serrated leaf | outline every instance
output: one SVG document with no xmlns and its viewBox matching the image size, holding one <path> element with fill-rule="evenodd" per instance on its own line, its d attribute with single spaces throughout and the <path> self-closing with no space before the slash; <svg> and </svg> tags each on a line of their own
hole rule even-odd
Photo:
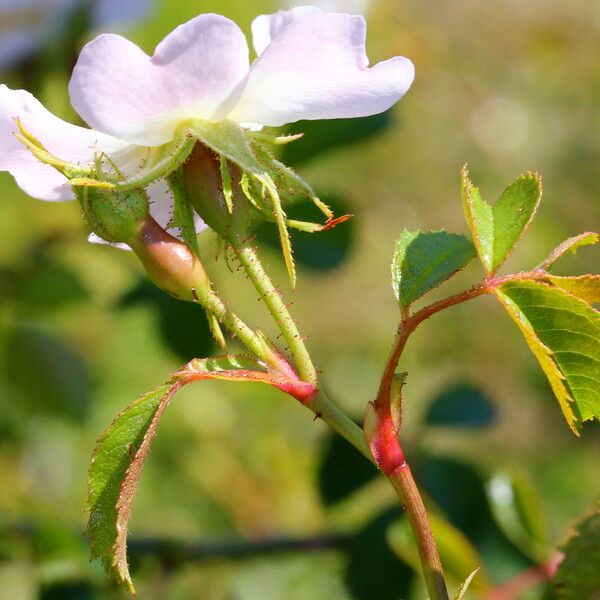
<svg viewBox="0 0 600 600">
<path fill-rule="evenodd" d="M 576 527 L 575 535 L 562 547 L 565 557 L 560 564 L 553 582 L 557 600 L 597 600 L 600 596 L 600 507 L 596 507 L 595 511 L 580 522 Z"/>
<path fill-rule="evenodd" d="M 547 558 L 548 536 L 547 524 L 544 514 L 539 493 L 531 481 L 522 470 L 513 469 L 496 473 L 486 484 L 486 490 L 493 516 L 504 533 L 515 545 L 536 562 L 542 562 Z"/>
<path fill-rule="evenodd" d="M 397 241 L 392 262 L 392 285 L 397 299 L 402 307 L 406 307 L 427 292 L 449 278 L 464 267 L 476 255 L 474 246 L 466 237 L 441 231 L 430 232 L 412 231 L 404 230 Z"/>
<path fill-rule="evenodd" d="M 584 301 L 560 289 L 540 282 L 528 280 L 505 282 L 494 291 L 524 335 L 528 344 L 544 371 L 558 400 L 566 420 L 573 431 L 577 434 L 582 421 L 600 418 L 600 314 Z"/>
<path fill-rule="evenodd" d="M 549 270 L 558 259 L 568 252 L 575 253 L 581 246 L 597 244 L 600 238 L 599 233 L 589 232 L 585 232 L 583 233 L 568 239 L 563 242 L 556 248 L 552 252 L 540 266 L 541 269 L 545 270 Z"/>
<path fill-rule="evenodd" d="M 557 287 L 591 304 L 600 303 L 600 275 L 595 275 L 588 274 L 579 276 L 548 276 L 548 281 Z"/>
<path fill-rule="evenodd" d="M 459 529 L 455 527 L 439 514 L 430 512 L 429 517 L 431 526 L 438 548 L 445 575 L 457 583 L 462 583 L 475 572 L 479 571 L 479 576 L 472 587 L 480 594 L 485 593 L 490 587 L 490 582 L 485 572 L 482 568 L 483 561 L 477 550 Z M 420 560 L 414 536 L 407 519 L 392 525 L 388 531 L 388 540 L 391 547 L 401 559 L 408 563 L 418 572 L 420 571 Z"/>
<path fill-rule="evenodd" d="M 487 273 L 492 274 L 502 265 L 514 248 L 533 218 L 540 201 L 542 193 L 541 178 L 539 174 L 530 172 L 523 174 L 504 190 L 500 197 L 494 205 L 489 205 L 482 197 L 478 188 L 474 187 L 469 177 L 466 167 L 461 171 L 461 185 L 463 206 L 465 214 L 477 251 Z"/>
<path fill-rule="evenodd" d="M 112 574 L 134 594 L 134 589 L 127 563 L 126 544 L 129 520 L 133 501 L 144 463 L 161 418 L 173 394 L 183 386 L 194 381 L 209 379 L 218 379 L 230 381 L 267 383 L 302 401 L 308 400 L 315 391 L 314 386 L 293 377 L 293 373 L 270 372 L 260 363 L 252 358 L 240 356 L 225 356 L 219 358 L 197 359 L 190 362 L 168 382 L 143 395 L 119 414 L 97 442 L 89 472 L 87 509 L 90 513 L 88 531 L 91 541 L 92 558 L 100 558 L 107 572 Z"/>
<path fill-rule="evenodd" d="M 106 571 L 112 574 L 134 594 L 134 587 L 129 573 L 126 556 L 126 545 L 127 523 L 130 514 L 134 492 L 149 445 L 156 431 L 157 424 L 174 392 L 181 386 L 181 382 L 173 380 L 143 395 L 119 415 L 98 441 L 91 464 L 88 481 L 88 499 L 87 508 L 90 513 L 87 532 L 91 539 L 91 558 L 100 558 Z"/>
</svg>

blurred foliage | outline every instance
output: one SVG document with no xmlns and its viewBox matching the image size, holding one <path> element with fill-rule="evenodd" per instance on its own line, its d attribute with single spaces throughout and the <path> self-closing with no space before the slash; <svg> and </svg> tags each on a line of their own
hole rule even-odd
<svg viewBox="0 0 600 600">
<path fill-rule="evenodd" d="M 533 168 L 544 175 L 545 194 L 536 222 L 506 266 L 537 264 L 560 239 L 600 226 L 600 135 L 600 71 L 597 67 L 598 13 L 595 3 L 530 0 L 503 3 L 372 0 L 368 8 L 370 62 L 401 54 L 411 57 L 418 68 L 415 86 L 395 109 L 376 118 L 292 125 L 289 130 L 306 132 L 305 138 L 285 148 L 283 154 L 339 214 L 352 213 L 355 219 L 323 234 L 295 234 L 295 255 L 302 273 L 292 307 L 331 392 L 357 420 L 374 394 L 399 315 L 388 281 L 393 243 L 403 229 L 465 231 L 459 208 L 459 170 L 467 160 L 476 180 L 491 198 L 514 173 Z M 110 600 L 124 597 L 88 557 L 87 543 L 83 537 L 86 471 L 94 442 L 118 411 L 190 358 L 215 352 L 202 311 L 159 294 L 144 278 L 132 255 L 112 248 L 89 245 L 75 204 L 47 204 L 25 197 L 6 174 L 0 173 L 0 223 L 0 596 L 13 599 Z M 210 382 L 186 391 L 168 410 L 148 462 L 133 512 L 134 575 L 143 600 L 274 600 L 390 598 L 422 599 L 425 594 L 411 567 L 392 552 L 385 536 L 401 517 L 391 490 L 349 446 L 275 391 Z M 407 450 L 431 505 L 483 558 L 489 580 L 498 585 L 531 564 L 540 541 L 527 501 L 540 496 L 538 509 L 549 526 L 542 547 L 549 551 L 564 539 L 569 524 L 589 508 L 598 494 L 597 459 L 600 441 L 597 424 L 587 424 L 579 441 L 566 430 L 548 387 L 516 331 L 493 304 L 484 299 L 436 317 L 411 339 L 402 369 L 409 371 L 404 414 Z M 7 68 L 0 79 L 12 87 L 27 87 L 56 113 L 77 123 L 65 90 L 79 46 L 96 34 L 85 9 L 73 15 L 43 51 Z M 111 24 L 149 51 L 177 24 L 201 12 L 220 12 L 238 21 L 248 33 L 252 16 L 282 7 L 276 0 L 199 0 L 187 3 L 156 0 L 154 10 L 136 24 Z M 215 257 L 214 237 L 208 232 L 199 242 L 212 278 L 247 318 L 263 307 L 246 281 Z M 499 473 L 512 473 L 515 465 L 529 475 L 525 489 L 511 478 L 500 516 L 485 487 Z M 265 261 L 287 292 L 272 227 L 257 233 L 266 246 Z M 598 247 L 564 258 L 555 273 L 582 271 L 600 259 Z M 240 547 L 237 555 L 190 552 L 190 545 L 226 541 Z M 255 545 L 281 537 L 314 542 L 300 549 L 284 545 L 264 556 Z M 480 267 L 471 265 L 445 286 L 456 292 L 480 277 Z M 144 539 L 181 543 L 177 562 Z M 299 204 L 288 211 L 294 218 L 307 218 L 309 207 Z M 527 597 L 541 598 L 542 585 Z"/>
<path fill-rule="evenodd" d="M 558 599 L 569 600 L 576 600 L 586 598 L 593 600 L 597 597 L 600 590 L 600 513 L 598 505 L 593 513 L 589 515 L 577 524 L 575 533 L 567 543 L 562 547 L 565 557 L 560 565 L 554 581 L 554 590 Z"/>
<path fill-rule="evenodd" d="M 493 424 L 496 419 L 497 411 L 491 399 L 478 388 L 468 383 L 463 383 L 450 387 L 436 396 L 429 406 L 425 421 L 431 425 L 476 428 Z"/>
</svg>

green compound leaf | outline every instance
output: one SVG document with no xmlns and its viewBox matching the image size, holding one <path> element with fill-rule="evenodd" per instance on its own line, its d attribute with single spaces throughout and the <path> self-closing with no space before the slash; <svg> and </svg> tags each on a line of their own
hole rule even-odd
<svg viewBox="0 0 600 600">
<path fill-rule="evenodd" d="M 600 313 L 584 301 L 556 287 L 530 280 L 504 282 L 494 292 L 523 333 L 528 344 L 546 374 L 569 426 L 577 435 L 582 421 L 600 418 Z"/>
<path fill-rule="evenodd" d="M 566 240 L 553 250 L 544 262 L 540 266 L 541 269 L 546 270 L 550 270 L 554 263 L 565 254 L 569 252 L 574 253 L 582 246 L 591 245 L 598 243 L 600 236 L 598 233 L 590 232 L 586 232 Z"/>
<path fill-rule="evenodd" d="M 392 262 L 392 285 L 397 299 L 402 307 L 406 307 L 427 292 L 449 278 L 467 265 L 476 254 L 474 246 L 466 237 L 441 231 L 427 232 L 404 230 L 397 241 Z"/>
<path fill-rule="evenodd" d="M 240 356 L 225 356 L 220 358 L 194 359 L 168 382 L 145 394 L 121 412 L 101 437 L 96 446 L 89 471 L 87 509 L 90 513 L 87 532 L 91 539 L 91 558 L 100 558 L 106 571 L 127 587 L 131 593 L 135 593 L 128 567 L 126 545 L 129 520 L 136 490 L 149 449 L 161 419 L 174 393 L 183 386 L 194 381 L 209 379 L 218 379 L 230 381 L 267 383 L 302 401 L 308 400 L 314 392 L 314 385 L 298 380 L 292 373 L 270 373 L 256 359 Z"/>
<path fill-rule="evenodd" d="M 595 600 L 600 597 L 600 506 L 597 506 L 594 512 L 578 523 L 574 536 L 562 547 L 565 557 L 560 565 L 553 581 L 555 594 L 558 600 Z"/>
<path fill-rule="evenodd" d="M 465 214 L 477 251 L 487 273 L 492 274 L 503 264 L 516 245 L 533 218 L 542 196 L 541 175 L 530 172 L 523 174 L 507 187 L 494 205 L 489 205 L 482 197 L 478 188 L 474 188 L 465 165 L 461 173 L 461 185 L 463 206 Z"/>
</svg>

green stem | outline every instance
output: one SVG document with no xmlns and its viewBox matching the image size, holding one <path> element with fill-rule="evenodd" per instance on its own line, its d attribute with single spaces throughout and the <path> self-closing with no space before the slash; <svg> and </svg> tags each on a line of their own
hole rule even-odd
<svg viewBox="0 0 600 600">
<path fill-rule="evenodd" d="M 318 379 L 316 371 L 296 324 L 282 299 L 262 265 L 254 247 L 247 240 L 239 242 L 232 236 L 232 243 L 239 259 L 248 276 L 261 296 L 278 325 L 289 347 L 300 378 L 317 385 Z M 312 398 L 303 404 L 359 450 L 368 460 L 373 460 L 361 428 L 351 419 L 319 389 L 318 393 Z"/>
<path fill-rule="evenodd" d="M 259 293 L 279 327 L 287 344 L 301 379 L 308 382 L 316 384 L 318 379 L 316 371 L 302 337 L 280 294 L 265 271 L 258 257 L 255 249 L 247 239 L 238 243 L 235 238 L 231 240 L 237 255 L 248 276 Z"/>
<path fill-rule="evenodd" d="M 279 363 L 276 357 L 273 353 L 266 345 L 263 339 L 248 326 L 237 314 L 230 310 L 214 291 L 211 290 L 198 298 L 198 302 L 208 311 L 214 315 L 219 321 L 247 347 L 250 352 L 260 359 L 275 367 L 279 368 Z"/>
<path fill-rule="evenodd" d="M 321 389 L 319 393 L 312 399 L 304 403 L 305 406 L 315 413 L 316 416 L 321 419 L 356 448 L 364 456 L 374 464 L 374 460 L 367 443 L 362 429 L 351 419 L 334 403 L 330 400 Z"/>
</svg>

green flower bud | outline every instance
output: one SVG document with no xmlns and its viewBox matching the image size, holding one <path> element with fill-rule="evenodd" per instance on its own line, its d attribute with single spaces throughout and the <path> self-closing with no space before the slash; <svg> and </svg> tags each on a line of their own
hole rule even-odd
<svg viewBox="0 0 600 600">
<path fill-rule="evenodd" d="M 77 189 L 77 194 L 85 217 L 93 232 L 108 242 L 129 244 L 131 239 L 136 235 L 142 223 L 149 216 L 148 200 L 144 190 L 137 190 L 120 191 L 113 189 L 92 186 Z"/>
<path fill-rule="evenodd" d="M 144 266 L 149 277 L 157 286 L 172 296 L 183 300 L 203 303 L 203 300 L 210 291 L 210 283 L 199 258 L 186 244 L 169 234 L 152 218 L 152 217 L 147 216 L 140 225 L 134 237 L 127 241 Z"/>
<path fill-rule="evenodd" d="M 197 143 L 188 159 L 182 168 L 185 187 L 191 203 L 196 211 L 208 226 L 226 239 L 230 240 L 234 237 L 245 236 L 250 220 L 254 217 L 252 206 L 242 191 L 240 185 L 242 174 L 241 170 L 235 165 L 223 159 L 202 143 Z"/>
</svg>

